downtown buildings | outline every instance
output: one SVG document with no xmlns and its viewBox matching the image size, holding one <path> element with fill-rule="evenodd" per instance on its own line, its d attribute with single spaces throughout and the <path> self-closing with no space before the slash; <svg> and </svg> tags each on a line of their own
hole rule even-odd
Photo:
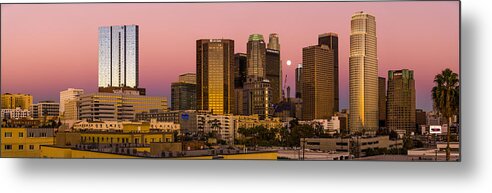
<svg viewBox="0 0 492 193">
<path fill-rule="evenodd" d="M 352 16 L 351 23 L 350 46 L 349 71 L 349 101 L 350 111 L 349 124 L 350 132 L 364 134 L 362 133 L 374 134 L 378 127 L 379 116 L 378 111 L 378 69 L 377 48 L 376 25 L 375 17 L 369 14 L 362 12 L 357 12 Z"/>
<path fill-rule="evenodd" d="M 196 74 L 192 73 L 187 73 L 179 76 L 179 81 L 171 83 L 171 110 L 196 110 L 196 90 L 197 92 L 196 83 Z"/>
<path fill-rule="evenodd" d="M 1 95 L 1 109 L 15 109 L 18 107 L 22 109 L 29 109 L 33 103 L 33 99 L 32 95 L 26 94 L 16 94 L 6 93 Z"/>
</svg>

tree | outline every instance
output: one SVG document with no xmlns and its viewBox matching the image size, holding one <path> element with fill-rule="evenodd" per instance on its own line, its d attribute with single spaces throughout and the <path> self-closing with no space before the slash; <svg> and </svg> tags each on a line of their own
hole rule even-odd
<svg viewBox="0 0 492 193">
<path fill-rule="evenodd" d="M 442 73 L 435 76 L 434 82 L 436 85 L 432 89 L 432 97 L 435 110 L 444 117 L 446 118 L 448 124 L 448 128 L 451 128 L 451 120 L 452 116 L 458 113 L 459 107 L 459 80 L 458 75 L 448 68 L 444 70 L 443 69 Z M 449 161 L 450 157 L 450 144 L 449 146 L 450 139 L 450 129 L 448 129 L 447 134 L 446 161 Z"/>
</svg>

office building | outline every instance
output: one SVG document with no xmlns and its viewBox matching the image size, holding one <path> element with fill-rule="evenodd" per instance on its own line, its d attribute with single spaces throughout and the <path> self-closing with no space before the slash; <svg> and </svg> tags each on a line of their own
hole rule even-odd
<svg viewBox="0 0 492 193">
<path fill-rule="evenodd" d="M 231 115 L 220 115 L 204 114 L 200 114 L 198 115 L 197 116 L 197 124 L 198 130 L 206 134 L 209 133 L 215 133 L 217 138 L 223 140 L 224 140 L 229 144 L 233 144 L 234 136 L 234 117 Z"/>
<path fill-rule="evenodd" d="M 123 87 L 138 88 L 139 84 L 139 25 L 124 25 L 122 26 L 109 26 L 99 27 L 99 80 L 98 87 Z"/>
<path fill-rule="evenodd" d="M 235 98 L 234 103 L 234 108 L 232 113 L 236 115 L 242 115 L 243 113 L 243 92 L 244 84 L 247 80 L 247 54 L 241 53 L 236 53 L 234 57 L 235 59 L 233 70 L 234 72 L 234 94 Z"/>
<path fill-rule="evenodd" d="M 280 52 L 276 50 L 268 49 L 266 51 L 266 70 L 265 68 L 266 75 L 266 79 L 269 80 L 271 86 L 272 94 L 272 99 L 271 103 L 274 104 L 278 104 L 282 99 L 282 68 L 280 58 Z"/>
<path fill-rule="evenodd" d="M 379 107 L 378 106 L 379 112 L 379 127 L 386 127 L 386 79 L 383 77 L 378 77 L 378 93 L 379 97 L 378 101 Z"/>
<path fill-rule="evenodd" d="M 143 96 L 138 94 L 138 92 L 128 92 L 124 93 L 96 93 L 84 94 L 80 96 L 79 111 L 79 119 L 90 121 L 113 121 L 134 120 L 137 113 L 146 112 L 150 111 L 152 109 L 160 109 L 166 111 L 168 110 L 167 101 L 167 97 L 153 96 Z"/>
<path fill-rule="evenodd" d="M 295 98 L 302 98 L 302 64 L 298 64 L 298 65 L 295 70 L 295 88 L 296 92 L 295 94 Z"/>
<path fill-rule="evenodd" d="M 258 79 L 262 79 L 265 78 L 266 53 L 266 48 L 265 43 L 263 37 L 263 35 L 259 34 L 252 34 L 251 36 L 250 34 L 247 44 L 247 74 L 248 78 Z"/>
<path fill-rule="evenodd" d="M 339 112 L 339 63 L 338 34 L 334 33 L 323 33 L 325 34 L 320 34 L 318 37 L 318 45 L 325 45 L 327 46 L 334 51 L 333 73 L 334 81 L 334 102 L 335 100 L 334 108 L 335 112 Z"/>
<path fill-rule="evenodd" d="M 416 120 L 415 116 L 416 108 L 415 82 L 414 77 L 413 70 L 402 69 L 404 70 L 389 71 L 388 74 L 387 106 L 387 123 L 388 129 L 395 131 L 400 134 L 404 134 L 408 132 L 414 132 Z"/>
<path fill-rule="evenodd" d="M 196 76 L 195 74 L 187 73 L 189 74 L 184 74 L 179 76 L 179 81 L 177 82 L 173 82 L 171 85 L 171 109 L 174 110 L 192 110 L 196 109 L 196 90 L 197 92 L 196 83 Z"/>
<path fill-rule="evenodd" d="M 179 82 L 187 83 L 192 84 L 196 84 L 196 73 L 187 73 L 179 75 Z"/>
<path fill-rule="evenodd" d="M 1 95 L 1 109 L 15 109 L 18 107 L 22 109 L 27 110 L 30 108 L 33 103 L 33 99 L 32 95 L 26 94 L 16 94 L 6 93 Z"/>
<path fill-rule="evenodd" d="M 268 49 L 280 51 L 280 46 L 278 34 L 274 33 L 270 34 L 269 35 L 269 41 L 267 47 Z"/>
<path fill-rule="evenodd" d="M 365 134 L 374 134 L 378 128 L 379 117 L 378 110 L 378 66 L 377 49 L 376 24 L 375 17 L 369 14 L 362 12 L 358 12 L 352 15 L 351 22 L 350 47 L 349 68 L 349 108 L 350 113 L 349 124 L 350 132 L 361 134 L 365 131 Z"/>
<path fill-rule="evenodd" d="M 64 120 L 77 120 L 78 118 L 78 110 L 77 106 L 80 95 L 84 93 L 84 89 L 69 88 L 68 89 L 60 92 L 60 98 L 59 113 L 60 117 Z"/>
<path fill-rule="evenodd" d="M 324 44 L 320 46 L 316 45 L 303 48 L 302 87 L 302 98 L 303 102 L 302 107 L 302 116 L 303 120 L 324 119 L 329 119 L 334 113 L 334 81 L 333 73 L 334 51 Z"/>
<path fill-rule="evenodd" d="M 202 39 L 197 41 L 196 67 L 197 77 L 197 110 L 208 110 L 215 114 L 230 114 L 234 108 L 234 76 L 232 68 L 234 64 L 234 41 L 226 39 Z"/>
<path fill-rule="evenodd" d="M 40 101 L 39 103 L 35 104 L 32 105 L 30 110 L 33 118 L 42 118 L 57 119 L 59 115 L 59 108 L 60 104 L 53 101 Z"/>
<path fill-rule="evenodd" d="M 272 98 L 272 94 L 270 82 L 265 79 L 263 80 L 250 80 L 245 83 L 243 90 L 243 115 L 259 115 L 260 119 L 264 119 L 273 116 L 274 110 L 271 102 Z"/>
</svg>

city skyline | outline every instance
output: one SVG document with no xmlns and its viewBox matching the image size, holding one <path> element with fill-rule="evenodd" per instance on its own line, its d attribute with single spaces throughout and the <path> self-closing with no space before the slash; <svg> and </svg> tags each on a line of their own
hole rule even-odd
<svg viewBox="0 0 492 193">
<path fill-rule="evenodd" d="M 56 58 L 52 58 L 57 49 L 64 49 L 65 43 L 60 41 L 68 39 L 55 30 L 50 33 L 37 33 L 31 36 L 44 35 L 47 40 L 38 40 L 39 44 L 27 44 L 15 38 L 24 37 L 32 31 L 16 31 L 31 23 L 22 19 L 38 20 L 31 17 L 41 17 L 41 12 L 50 10 L 55 12 L 43 17 L 52 17 L 65 12 L 64 7 L 72 11 L 68 18 L 81 16 L 80 10 L 95 9 L 95 15 L 100 15 L 104 9 L 82 4 L 82 8 L 74 8 L 69 5 L 30 5 L 23 7 L 12 5 L 2 6 L 2 11 L 5 15 L 2 19 L 2 92 L 33 94 L 34 101 L 58 99 L 59 92 L 68 88 L 83 88 L 87 93 L 96 92 L 98 61 L 97 30 L 98 26 L 135 24 L 140 26 L 140 85 L 148 90 L 149 95 L 165 96 L 171 100 L 171 82 L 175 81 L 176 74 L 193 73 L 195 66 L 195 40 L 202 38 L 212 39 L 217 38 L 231 39 L 235 41 L 235 53 L 245 52 L 248 35 L 258 33 L 267 36 L 271 33 L 277 33 L 282 47 L 281 54 L 283 77 L 288 74 L 287 86 L 294 88 L 294 69 L 302 60 L 302 48 L 316 43 L 319 34 L 331 32 L 339 34 L 340 96 L 340 109 L 348 109 L 348 38 L 350 15 L 359 10 L 363 10 L 377 17 L 379 76 L 386 77 L 388 70 L 401 69 L 405 68 L 414 70 L 416 75 L 415 80 L 417 96 L 417 107 L 430 111 L 432 104 L 430 93 L 434 76 L 447 66 L 459 73 L 458 34 L 458 13 L 455 8 L 459 3 L 441 2 L 402 2 L 386 4 L 382 7 L 395 6 L 395 10 L 379 10 L 376 3 L 340 3 L 327 2 L 319 4 L 297 3 L 301 6 L 293 6 L 289 3 L 262 4 L 258 9 L 249 9 L 250 3 L 202 5 L 207 7 L 205 17 L 214 17 L 218 15 L 212 13 L 217 7 L 230 6 L 233 11 L 245 5 L 244 12 L 261 12 L 270 8 L 280 10 L 282 14 L 295 7 L 315 12 L 310 14 L 302 11 L 294 21 L 304 21 L 314 14 L 319 14 L 318 9 L 328 14 L 333 7 L 340 7 L 340 12 L 333 13 L 333 21 L 341 26 L 328 25 L 319 29 L 316 25 L 309 28 L 295 29 L 285 23 L 275 27 L 259 25 L 262 30 L 249 29 L 239 26 L 238 29 L 215 30 L 204 29 L 204 32 L 193 32 L 191 36 L 185 36 L 191 32 L 184 30 L 184 38 L 182 47 L 177 47 L 172 43 L 164 43 L 168 41 L 173 42 L 165 32 L 176 32 L 181 30 L 158 31 L 164 34 L 155 37 L 156 25 L 149 24 L 143 18 L 121 17 L 103 17 L 101 22 L 89 20 L 77 30 L 87 33 L 83 38 L 86 42 L 81 41 L 75 52 Z M 417 25 L 432 22 L 419 20 L 415 13 L 419 9 L 425 15 L 435 4 L 441 9 L 449 7 L 449 13 L 442 10 L 434 15 L 442 17 L 456 16 L 456 22 L 449 19 L 443 21 L 435 18 L 428 19 L 438 23 L 434 26 Z M 399 25 L 399 23 L 387 22 L 393 17 L 405 19 L 418 28 L 410 30 L 409 26 L 390 27 L 388 32 L 388 25 Z M 194 10 L 198 6 L 191 4 L 166 4 L 153 7 L 166 9 L 190 7 Z M 52 36 L 61 36 L 59 42 L 49 49 L 39 50 L 39 46 L 48 45 L 41 42 L 52 40 Z M 126 10 L 130 8 L 122 4 L 101 4 L 102 7 L 115 7 L 113 11 L 123 14 L 117 7 Z M 422 51 L 421 45 L 431 40 L 425 38 L 430 38 L 438 42 L 424 46 L 428 49 L 432 49 L 436 52 Z M 30 16 L 14 16 L 19 11 L 25 11 L 30 8 L 34 9 Z M 29 79 L 11 76 L 20 70 L 28 75 Z M 64 26 L 57 26 L 70 36 L 74 33 Z M 15 25 L 9 16 L 22 20 L 21 24 Z M 216 23 L 229 23 L 235 18 L 228 18 Z M 414 10 L 403 12 L 399 15 L 392 14 L 401 9 Z M 79 79 L 73 79 L 73 72 L 84 76 Z M 18 52 L 31 54 L 33 57 L 22 57 Z M 61 72 L 55 69 L 62 66 L 70 67 Z M 443 35 L 438 28 L 437 24 L 447 30 Z M 150 8 L 149 14 L 156 14 L 157 8 Z M 143 8 L 147 6 L 142 4 L 136 4 L 131 7 Z M 162 27 L 172 27 L 171 23 L 163 22 Z M 404 13 L 410 14 L 416 18 L 404 18 Z M 288 66 L 284 64 L 291 59 L 294 65 Z M 408 30 L 407 34 L 399 34 L 398 30 Z M 402 8 L 408 4 L 417 4 L 409 8 Z M 51 73 L 56 73 L 60 77 L 53 78 Z M 196 22 L 190 21 L 189 25 L 196 26 Z M 37 50 L 45 55 L 39 55 L 33 51 Z M 295 36 L 299 41 L 290 40 Z M 186 28 L 188 24 L 179 23 Z M 10 25 L 7 30 L 3 25 Z M 187 22 L 189 18 L 181 18 Z M 216 25 L 209 22 L 204 23 L 211 25 Z M 55 23 L 46 22 L 51 26 Z M 36 32 L 44 29 L 32 30 Z M 248 21 L 247 17 L 241 20 Z M 29 36 L 27 41 L 34 37 Z M 183 37 L 177 36 L 180 41 Z M 171 13 L 178 15 L 177 11 Z"/>
</svg>

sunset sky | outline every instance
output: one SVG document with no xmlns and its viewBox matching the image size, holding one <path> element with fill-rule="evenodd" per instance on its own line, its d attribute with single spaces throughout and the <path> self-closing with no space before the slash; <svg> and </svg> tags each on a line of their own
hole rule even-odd
<svg viewBox="0 0 492 193">
<path fill-rule="evenodd" d="M 267 41 L 269 33 L 278 33 L 281 46 L 281 57 L 284 76 L 288 75 L 287 82 L 291 89 L 291 96 L 294 96 L 294 70 L 298 63 L 302 63 L 302 48 L 317 44 L 318 34 L 329 32 L 339 33 L 340 97 L 340 109 L 348 108 L 349 40 L 351 15 L 360 10 L 376 16 L 379 66 L 379 75 L 387 78 L 387 71 L 406 68 L 414 70 L 417 96 L 417 108 L 428 110 L 432 108 L 430 91 L 433 85 L 433 77 L 446 67 L 459 73 L 459 1 L 445 2 L 337 2 L 273 3 L 160 3 L 134 4 L 10 4 L 1 6 L 1 93 L 25 93 L 32 94 L 35 102 L 42 100 L 59 100 L 59 92 L 68 88 L 83 88 L 88 93 L 97 91 L 98 71 L 98 26 L 137 24 L 140 28 L 140 87 L 147 88 L 147 95 L 167 96 L 170 101 L 170 83 L 176 81 L 179 74 L 195 71 L 196 39 L 235 39 L 235 52 L 245 52 L 247 39 L 250 34 L 257 33 L 263 34 Z M 292 60 L 293 65 L 289 66 L 285 64 L 287 60 Z"/>
</svg>

